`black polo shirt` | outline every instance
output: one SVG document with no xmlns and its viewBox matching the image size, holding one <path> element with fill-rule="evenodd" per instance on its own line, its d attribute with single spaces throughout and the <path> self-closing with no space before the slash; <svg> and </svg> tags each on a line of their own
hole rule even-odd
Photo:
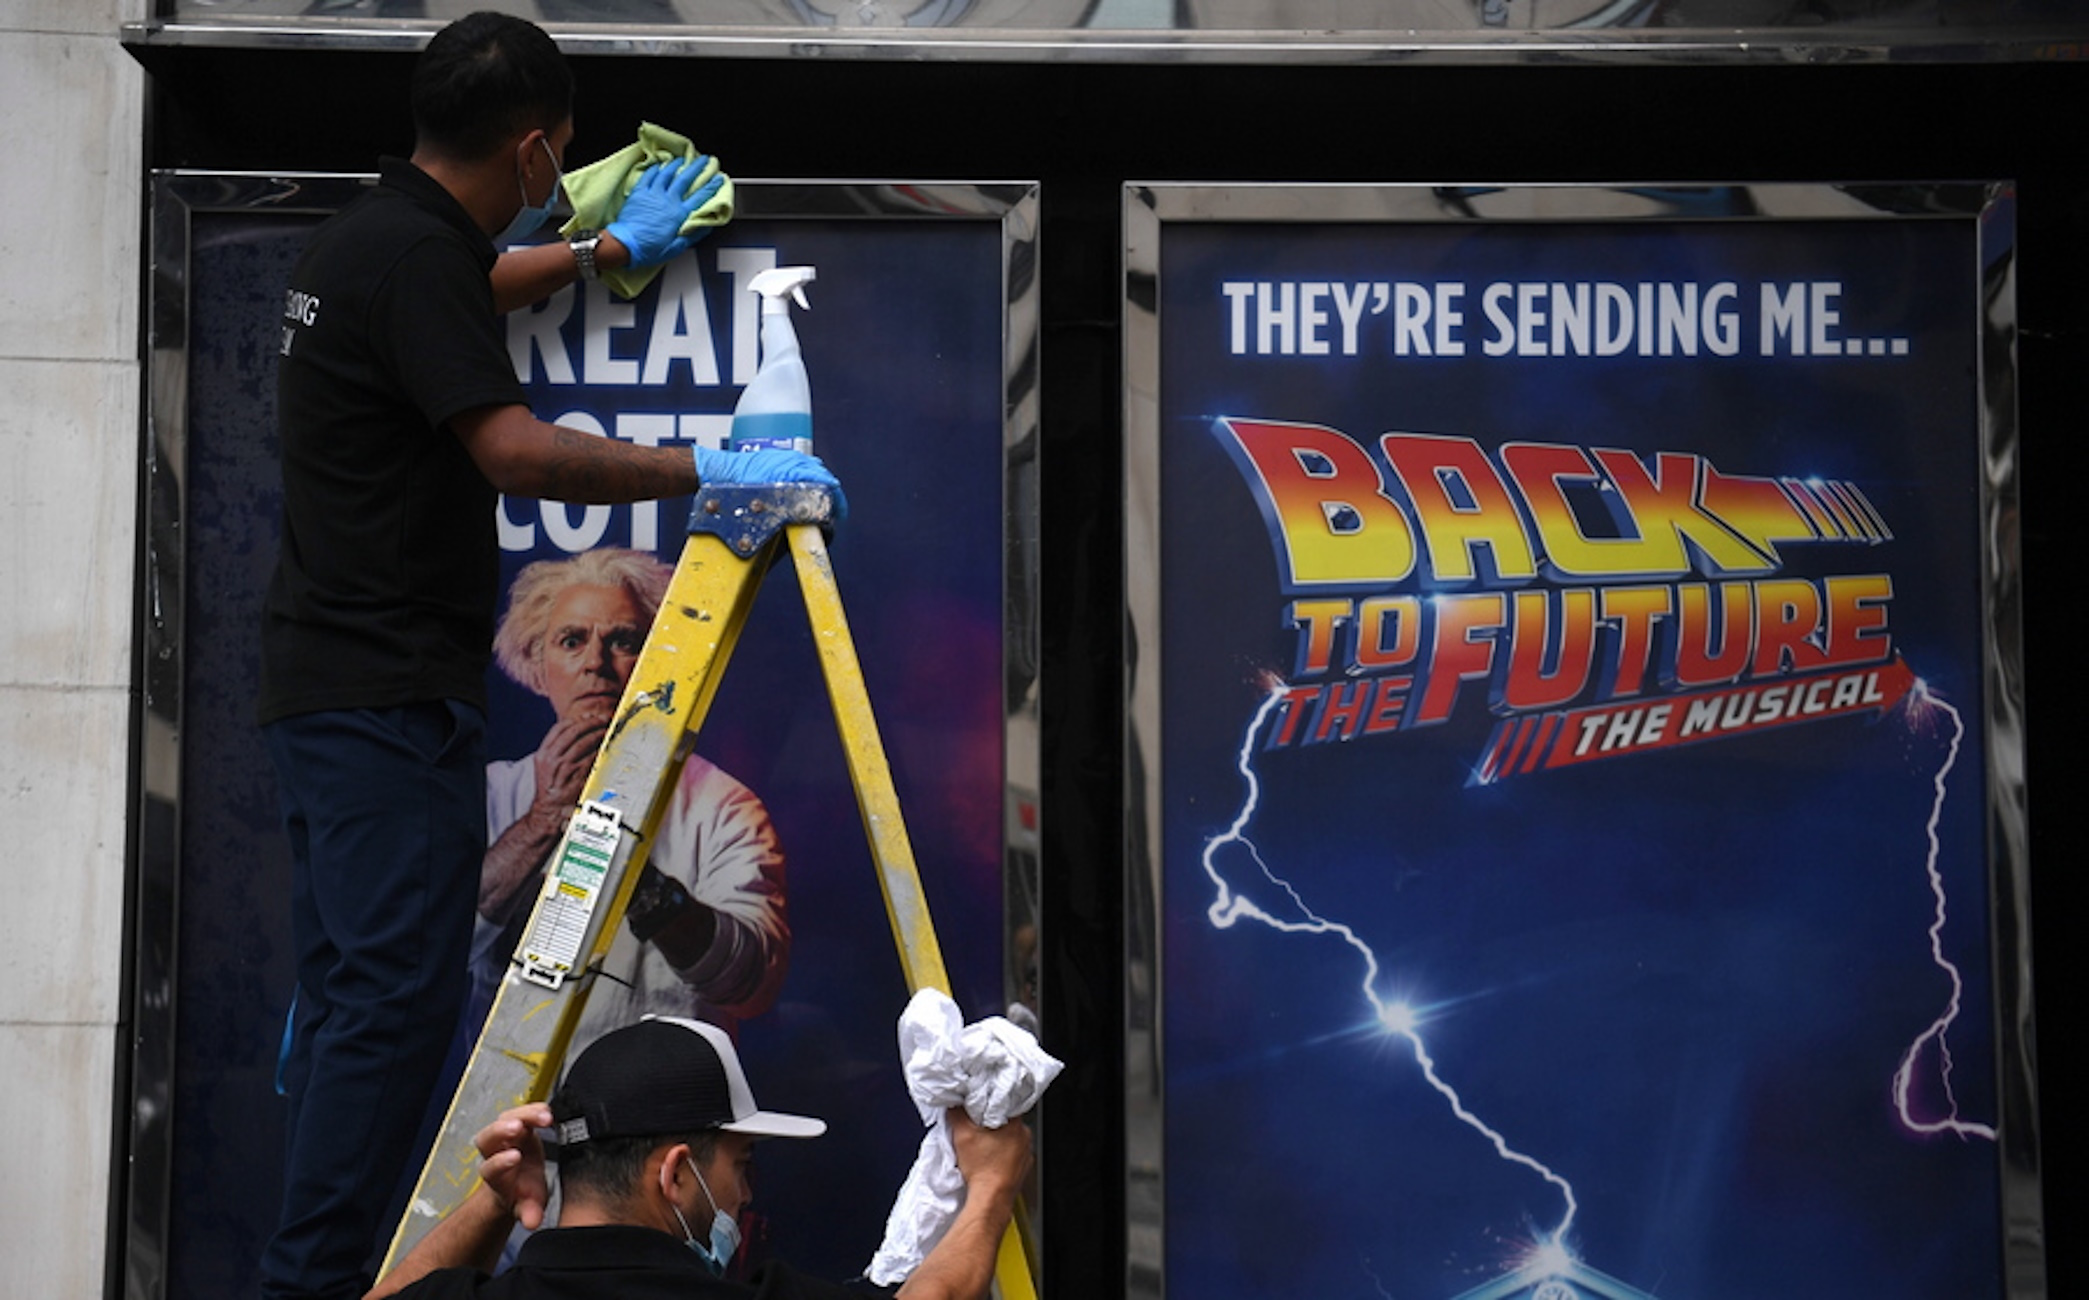
<svg viewBox="0 0 2089 1300">
<path fill-rule="evenodd" d="M 398 1293 L 400 1300 L 865 1300 L 865 1294 L 803 1275 L 778 1262 L 766 1265 L 747 1283 L 719 1280 L 685 1244 L 664 1232 L 637 1226 L 600 1226 L 545 1230 L 527 1238 L 510 1270 L 492 1278 L 468 1268 L 438 1271 Z"/>
<path fill-rule="evenodd" d="M 326 709 L 387 706 L 450 697 L 483 704 L 499 576 L 494 491 L 444 422 L 470 408 L 524 402 L 493 303 L 489 274 L 497 255 L 489 239 L 445 189 L 407 161 L 385 159 L 379 184 L 319 227 L 292 273 L 283 306 L 277 391 L 284 487 L 281 550 L 263 610 L 260 721 Z"/>
</svg>

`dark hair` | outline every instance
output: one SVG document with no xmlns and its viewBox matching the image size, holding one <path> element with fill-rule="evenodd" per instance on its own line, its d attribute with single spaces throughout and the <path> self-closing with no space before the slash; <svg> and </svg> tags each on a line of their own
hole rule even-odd
<svg viewBox="0 0 2089 1300">
<path fill-rule="evenodd" d="M 562 54 L 548 34 L 529 21 L 483 10 L 458 19 L 436 33 L 416 62 L 410 89 L 418 148 L 467 163 L 487 158 L 514 136 L 533 129 L 553 130 L 572 115 L 573 79 Z"/>
<path fill-rule="evenodd" d="M 708 1162 L 716 1150 L 718 1129 L 690 1135 L 672 1135 L 599 1139 L 561 1146 L 558 1161 L 558 1178 L 564 1197 L 579 1192 L 598 1202 L 616 1205 L 627 1203 L 637 1192 L 649 1155 L 663 1147 L 686 1142 L 697 1164 Z"/>
</svg>

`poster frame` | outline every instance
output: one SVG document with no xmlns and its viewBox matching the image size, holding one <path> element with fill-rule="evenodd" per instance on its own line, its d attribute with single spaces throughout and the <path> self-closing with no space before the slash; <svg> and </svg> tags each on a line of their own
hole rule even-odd
<svg viewBox="0 0 2089 1300">
<path fill-rule="evenodd" d="M 1169 226 L 1222 222 L 1279 229 L 1325 223 L 1452 226 L 1512 225 L 1534 240 L 1557 224 L 1821 221 L 1952 221 L 1973 223 L 1981 311 L 1964 326 L 1977 334 L 1981 681 L 1980 729 L 1986 752 L 1984 831 L 1990 887 L 1990 964 L 1994 1004 L 2001 1285 L 2010 1300 L 2045 1296 L 2034 1034 L 2024 724 L 2014 185 L 2005 181 L 1887 184 L 1333 184 L 1130 182 L 1123 187 L 1124 528 L 1127 654 L 1125 668 L 1125 1189 L 1127 1216 L 1126 1296 L 1157 1300 L 1167 1295 L 1166 1108 L 1163 839 L 1162 593 L 1183 558 L 1163 555 L 1161 493 L 1163 235 Z"/>
<path fill-rule="evenodd" d="M 183 773 L 184 614 L 191 580 L 186 572 L 189 342 L 193 220 L 204 213 L 320 217 L 340 208 L 375 181 L 374 174 L 170 169 L 150 174 L 145 352 L 137 630 L 139 661 L 132 748 L 134 798 L 122 1026 L 118 1058 L 115 1181 L 111 1197 L 112 1273 L 124 1296 L 153 1297 L 168 1294 L 177 1061 Z M 1039 862 L 1043 831 L 1038 784 L 1038 512 L 1039 186 L 1028 181 L 736 179 L 737 216 L 765 221 L 989 222 L 999 231 L 1001 292 L 1002 745 L 1004 784 L 1002 859 L 1003 936 L 1040 921 Z M 1012 1001 L 1017 992 L 1004 945 L 1004 991 Z"/>
</svg>

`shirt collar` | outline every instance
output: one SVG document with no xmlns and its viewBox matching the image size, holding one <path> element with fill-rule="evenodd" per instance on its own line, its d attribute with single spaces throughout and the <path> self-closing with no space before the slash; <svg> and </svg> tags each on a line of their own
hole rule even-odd
<svg viewBox="0 0 2089 1300">
<path fill-rule="evenodd" d="M 603 1225 L 538 1231 L 527 1238 L 517 1256 L 517 1264 L 546 1269 L 601 1268 L 609 1267 L 688 1268 L 705 1277 L 711 1276 L 706 1265 L 678 1239 L 658 1229 L 631 1225 Z"/>
</svg>

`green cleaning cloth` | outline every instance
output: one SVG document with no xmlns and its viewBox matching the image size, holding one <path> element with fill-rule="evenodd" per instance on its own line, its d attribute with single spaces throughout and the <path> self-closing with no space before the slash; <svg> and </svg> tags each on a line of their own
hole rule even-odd
<svg viewBox="0 0 2089 1300">
<path fill-rule="evenodd" d="M 564 175 L 564 187 L 575 214 L 560 230 L 568 239 L 581 229 L 602 230 L 614 221 L 642 174 L 653 165 L 678 163 L 697 157 L 702 153 L 684 136 L 648 122 L 641 124 L 636 142 L 605 158 Z M 704 228 L 725 225 L 733 215 L 734 185 L 728 176 L 716 194 L 685 221 L 680 233 L 688 236 Z M 658 265 L 639 269 L 625 268 L 603 269 L 600 279 L 620 296 L 628 300 L 641 293 L 660 269 Z M 694 180 L 699 186 L 720 173 L 718 163 L 713 157 Z"/>
</svg>

